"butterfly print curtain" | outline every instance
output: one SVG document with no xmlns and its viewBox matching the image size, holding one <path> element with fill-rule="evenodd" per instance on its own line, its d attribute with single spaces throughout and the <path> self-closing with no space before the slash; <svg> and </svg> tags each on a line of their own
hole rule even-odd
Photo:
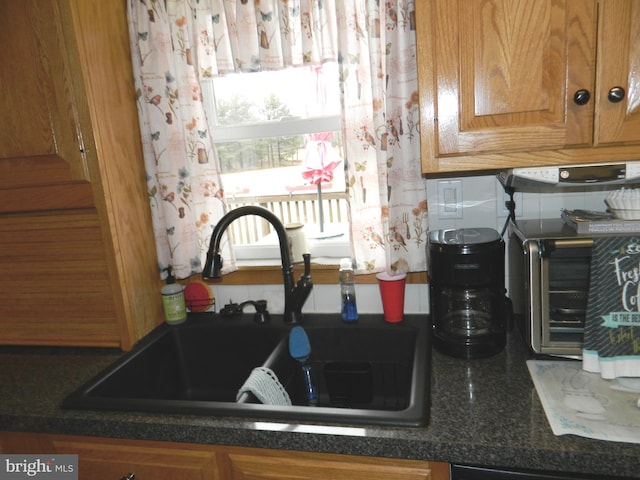
<svg viewBox="0 0 640 480">
<path fill-rule="evenodd" d="M 346 175 L 351 224 L 352 249 L 359 274 L 386 270 L 392 273 L 426 270 L 425 244 L 427 231 L 426 183 L 420 174 L 414 1 L 398 0 L 382 2 L 374 0 L 128 0 L 128 17 L 149 197 L 161 270 L 171 264 L 178 279 L 201 272 L 212 228 L 225 211 L 224 196 L 212 135 L 202 104 L 201 82 L 220 73 L 264 70 L 318 64 L 332 59 L 340 62 Z M 236 269 L 229 241 L 224 243 L 225 272 Z"/>
<path fill-rule="evenodd" d="M 353 247 L 358 271 L 367 273 L 385 270 L 392 274 L 426 270 L 426 251 L 427 219 L 426 184 L 421 174 L 414 1 L 399 1 L 349 0 L 337 2 L 338 33 L 341 64 L 341 78 L 343 94 L 343 136 L 347 158 L 346 171 L 349 193 Z"/>
</svg>

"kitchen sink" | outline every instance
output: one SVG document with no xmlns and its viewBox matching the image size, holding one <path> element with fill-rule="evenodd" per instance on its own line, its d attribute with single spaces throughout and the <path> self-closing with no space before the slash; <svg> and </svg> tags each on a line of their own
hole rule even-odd
<svg viewBox="0 0 640 480">
<path fill-rule="evenodd" d="M 177 326 L 161 325 L 106 370 L 64 399 L 63 408 L 229 416 L 279 420 L 350 424 L 421 426 L 427 424 L 429 407 L 430 349 L 428 322 L 425 315 L 407 315 L 401 324 L 387 324 L 380 315 L 362 315 L 356 324 L 344 324 L 338 314 L 307 314 L 302 324 L 312 345 L 309 361 L 319 397 L 315 406 L 307 403 L 301 364 L 289 355 L 288 336 L 291 326 L 283 323 L 279 315 L 272 315 L 269 324 L 256 324 L 252 315 L 243 314 L 229 319 L 206 313 L 191 314 L 187 322 Z M 256 366 L 270 367 L 288 394 L 293 405 L 264 405 L 248 392 L 236 399 L 236 394 Z"/>
</svg>

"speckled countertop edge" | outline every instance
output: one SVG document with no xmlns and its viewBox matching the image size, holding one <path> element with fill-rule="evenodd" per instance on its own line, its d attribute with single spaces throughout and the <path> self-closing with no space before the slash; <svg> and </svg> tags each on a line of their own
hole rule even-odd
<svg viewBox="0 0 640 480">
<path fill-rule="evenodd" d="M 242 418 L 64 410 L 58 406 L 66 396 L 123 354 L 114 350 L 89 349 L 0 347 L 0 430 L 101 436 L 108 437 L 241 446 L 417 459 L 517 469 L 537 469 L 632 477 L 637 476 L 640 462 L 640 445 L 599 441 L 573 436 L 556 436 L 552 433 L 525 364 L 528 353 L 519 337 L 512 334 L 504 351 L 489 359 L 461 360 L 433 352 L 430 422 L 427 427 L 416 428 L 322 425 L 251 420 Z"/>
</svg>

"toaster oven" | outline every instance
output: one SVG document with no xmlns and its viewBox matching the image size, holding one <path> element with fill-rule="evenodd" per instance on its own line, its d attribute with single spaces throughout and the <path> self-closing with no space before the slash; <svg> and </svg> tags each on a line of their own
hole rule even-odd
<svg viewBox="0 0 640 480">
<path fill-rule="evenodd" d="M 581 356 L 590 280 L 591 257 L 593 238 L 578 235 L 559 218 L 536 220 L 515 220 L 510 223 L 508 252 L 509 258 L 509 295 L 513 304 L 514 320 L 533 352 L 540 354 L 577 358 Z"/>
</svg>

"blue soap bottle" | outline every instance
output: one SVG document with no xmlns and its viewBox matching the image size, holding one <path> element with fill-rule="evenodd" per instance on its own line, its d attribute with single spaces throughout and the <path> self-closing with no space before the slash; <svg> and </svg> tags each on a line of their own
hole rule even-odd
<svg viewBox="0 0 640 480">
<path fill-rule="evenodd" d="M 341 294 L 341 314 L 343 322 L 356 322 L 358 319 L 355 288 L 355 278 L 352 260 L 349 258 L 344 258 L 340 260 L 339 279 Z"/>
</svg>

